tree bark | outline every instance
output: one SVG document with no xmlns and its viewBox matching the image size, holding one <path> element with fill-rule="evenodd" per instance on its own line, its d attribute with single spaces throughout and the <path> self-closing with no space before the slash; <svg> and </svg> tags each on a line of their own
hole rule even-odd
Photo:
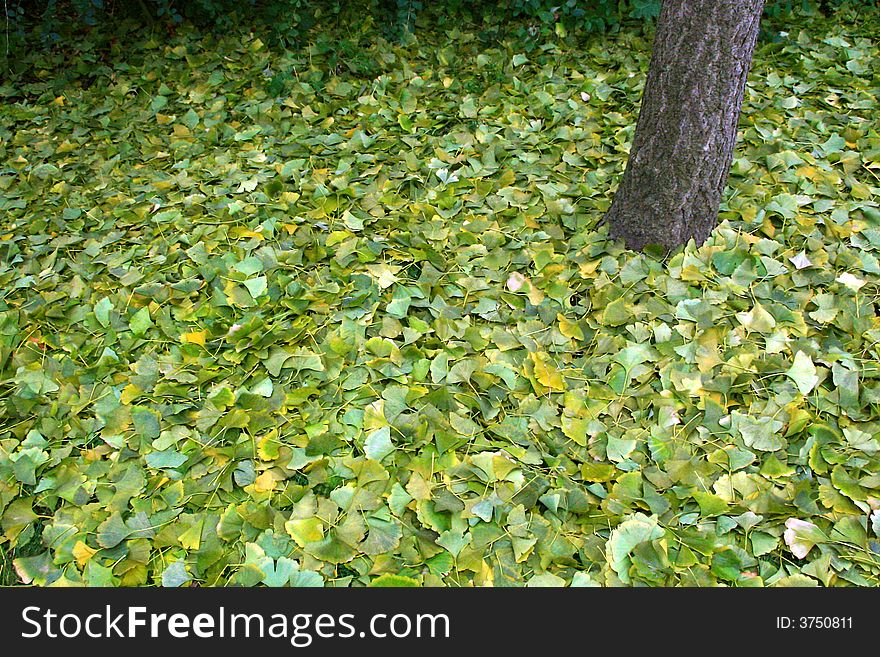
<svg viewBox="0 0 880 657">
<path fill-rule="evenodd" d="M 759 29 L 764 0 L 663 0 L 637 126 L 625 172 L 606 217 L 612 237 L 623 240 L 628 248 L 639 250 L 654 243 L 669 251 L 693 239 L 702 244 L 716 224 L 720 200 L 731 165 L 745 86 Z"/>
</svg>

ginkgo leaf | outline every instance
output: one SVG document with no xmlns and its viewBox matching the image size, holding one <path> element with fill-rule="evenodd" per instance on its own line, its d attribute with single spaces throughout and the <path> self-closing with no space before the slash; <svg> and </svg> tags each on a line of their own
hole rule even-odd
<svg viewBox="0 0 880 657">
<path fill-rule="evenodd" d="M 785 523 L 784 540 L 795 557 L 801 559 L 805 559 L 815 545 L 825 543 L 828 539 L 826 535 L 814 524 L 808 521 L 795 518 L 788 518 Z"/>
<path fill-rule="evenodd" d="M 606 546 L 606 561 L 622 582 L 628 583 L 632 580 L 629 570 L 631 563 L 630 555 L 635 547 L 647 541 L 655 540 L 664 536 L 665 532 L 659 525 L 657 519 L 640 513 L 635 513 L 612 531 Z"/>
<path fill-rule="evenodd" d="M 812 266 L 811 262 L 803 250 L 795 256 L 789 258 L 789 261 L 794 265 L 796 269 L 801 270 Z"/>
<path fill-rule="evenodd" d="M 562 391 L 566 388 L 564 379 L 548 355 L 541 352 L 534 352 L 529 354 L 534 366 L 534 373 L 535 377 L 540 384 L 552 390 Z"/>
<path fill-rule="evenodd" d="M 835 280 L 855 292 L 862 288 L 866 284 L 865 280 L 860 279 L 848 272 L 842 272 Z"/>
<path fill-rule="evenodd" d="M 518 272 L 512 272 L 509 276 L 506 283 L 506 287 L 512 292 L 516 292 L 520 290 L 527 281 L 527 280 L 523 275 Z"/>
<path fill-rule="evenodd" d="M 799 350 L 796 354 L 792 366 L 788 369 L 786 373 L 795 383 L 801 394 L 806 395 L 810 393 L 818 383 L 819 379 L 817 375 L 817 370 L 810 356 L 802 351 Z"/>
<path fill-rule="evenodd" d="M 207 331 L 201 330 L 202 331 L 197 331 L 185 333 L 180 336 L 182 342 L 186 343 L 195 344 L 205 347 L 207 335 Z"/>
<path fill-rule="evenodd" d="M 776 322 L 772 315 L 759 303 L 756 302 L 751 311 L 737 313 L 736 318 L 747 330 L 762 333 L 770 333 L 776 326 Z"/>
</svg>

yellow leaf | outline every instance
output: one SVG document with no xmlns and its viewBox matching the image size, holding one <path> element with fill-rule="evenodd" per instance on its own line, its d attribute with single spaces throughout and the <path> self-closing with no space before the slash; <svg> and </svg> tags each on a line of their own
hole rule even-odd
<svg viewBox="0 0 880 657">
<path fill-rule="evenodd" d="M 813 181 L 817 173 L 817 168 L 810 166 L 803 166 L 796 169 L 795 172 L 796 176 L 802 178 L 806 178 Z"/>
<path fill-rule="evenodd" d="M 130 383 L 122 391 L 120 395 L 120 402 L 125 405 L 129 404 L 136 398 L 141 395 L 142 391 L 138 386 Z"/>
<path fill-rule="evenodd" d="M 535 379 L 542 385 L 553 390 L 564 391 L 566 387 L 563 377 L 558 371 L 550 360 L 548 354 L 541 352 L 533 352 L 528 355 L 534 364 L 534 371 Z"/>
<path fill-rule="evenodd" d="M 272 461 L 278 458 L 281 444 L 278 440 L 278 433 L 277 429 L 273 429 L 261 438 L 258 444 L 258 453 L 261 460 L 266 461 Z"/>
<path fill-rule="evenodd" d="M 776 228 L 768 217 L 765 217 L 762 223 L 761 227 L 761 231 L 766 235 L 771 238 L 775 237 L 776 232 Z"/>
<path fill-rule="evenodd" d="M 756 302 L 752 310 L 748 312 L 741 312 L 736 314 L 737 319 L 749 332 L 753 331 L 761 333 L 768 333 L 776 326 L 776 322 L 772 315 L 762 307 L 760 303 Z"/>
<path fill-rule="evenodd" d="M 203 523 L 203 519 L 199 521 L 190 527 L 180 535 L 178 540 L 183 548 L 189 550 L 198 550 L 200 546 Z"/>
<path fill-rule="evenodd" d="M 499 188 L 507 187 L 514 183 L 516 178 L 514 170 L 507 168 L 509 169 L 505 169 L 499 177 L 497 184 Z"/>
<path fill-rule="evenodd" d="M 594 275 L 601 261 L 599 260 L 589 262 L 580 264 L 579 269 L 580 276 L 587 277 Z"/>
<path fill-rule="evenodd" d="M 82 541 L 78 540 L 72 549 L 72 554 L 80 568 L 83 568 L 88 561 L 99 551 L 90 547 Z"/>
<path fill-rule="evenodd" d="M 749 223 L 755 219 L 757 215 L 757 207 L 753 205 L 748 205 L 738 210 L 741 217 L 746 223 Z"/>
<path fill-rule="evenodd" d="M 704 274 L 693 264 L 689 264 L 681 269 L 681 279 L 685 281 L 701 281 L 706 280 Z"/>
<path fill-rule="evenodd" d="M 270 471 L 265 471 L 255 479 L 253 486 L 254 486 L 254 491 L 260 493 L 271 492 L 275 487 L 275 480 Z"/>
<path fill-rule="evenodd" d="M 610 464 L 586 462 L 581 464 L 581 475 L 586 481 L 595 482 L 605 482 L 610 481 L 614 478 L 615 472 L 615 468 Z"/>
<path fill-rule="evenodd" d="M 205 330 L 204 330 L 181 334 L 180 338 L 183 343 L 196 344 L 204 347 L 206 343 L 207 331 Z"/>
<path fill-rule="evenodd" d="M 545 296 L 541 290 L 531 284 L 527 292 L 528 299 L 533 305 L 538 306 L 544 300 Z"/>
<path fill-rule="evenodd" d="M 582 418 L 573 418 L 563 415 L 561 424 L 563 433 L 569 438 L 577 444 L 581 446 L 586 446 L 588 441 L 587 429 L 588 421 Z"/>
<path fill-rule="evenodd" d="M 559 323 L 559 331 L 564 336 L 571 339 L 583 340 L 584 336 L 582 331 L 580 325 L 567 319 L 566 317 L 561 314 L 557 314 L 557 320 Z"/>
<path fill-rule="evenodd" d="M 860 200 L 866 200 L 870 198 L 872 194 L 871 189 L 868 185 L 860 182 L 853 182 L 851 186 L 851 190 L 850 192 L 853 197 Z"/>
<path fill-rule="evenodd" d="M 324 536 L 323 526 L 321 522 L 318 518 L 310 517 L 312 518 L 297 518 L 289 520 L 285 524 L 285 529 L 288 533 L 300 547 L 304 547 L 308 543 L 321 540 Z"/>
<path fill-rule="evenodd" d="M 230 236 L 234 238 L 256 238 L 262 240 L 266 237 L 260 232 L 256 231 L 243 227 L 234 227 L 230 232 Z"/>
</svg>

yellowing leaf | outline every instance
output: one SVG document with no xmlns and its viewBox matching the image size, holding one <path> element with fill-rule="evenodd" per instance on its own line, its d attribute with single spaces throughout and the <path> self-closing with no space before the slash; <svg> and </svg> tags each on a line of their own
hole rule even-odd
<svg viewBox="0 0 880 657">
<path fill-rule="evenodd" d="M 234 227 L 229 231 L 229 235 L 234 238 L 240 239 L 245 238 L 255 238 L 261 240 L 265 239 L 265 237 L 261 232 L 242 227 Z"/>
<path fill-rule="evenodd" d="M 255 492 L 262 493 L 269 492 L 274 490 L 276 482 L 270 471 L 265 471 L 256 478 L 253 485 Z"/>
<path fill-rule="evenodd" d="M 769 333 L 776 326 L 776 322 L 772 315 L 766 310 L 763 307 L 760 303 L 756 302 L 752 310 L 748 312 L 741 312 L 736 314 L 737 320 L 749 331 L 753 331 L 761 333 Z"/>
<path fill-rule="evenodd" d="M 120 401 L 122 404 L 129 405 L 135 399 L 141 395 L 143 391 L 137 386 L 133 384 L 127 384 L 120 394 Z"/>
<path fill-rule="evenodd" d="M 196 344 L 204 347 L 206 343 L 207 331 L 205 330 L 201 330 L 182 334 L 180 338 L 183 343 Z"/>
<path fill-rule="evenodd" d="M 86 564 L 99 550 L 90 547 L 82 541 L 78 540 L 73 547 L 71 552 L 80 568 L 83 568 Z"/>
<path fill-rule="evenodd" d="M 300 547 L 304 547 L 307 543 L 319 541 L 324 537 L 324 532 L 323 525 L 320 519 L 312 517 L 313 518 L 298 518 L 287 521 L 284 526 L 286 531 Z"/>
<path fill-rule="evenodd" d="M 203 520 L 199 520 L 180 535 L 178 540 L 183 548 L 189 550 L 198 550 L 200 546 L 202 530 L 204 522 Z"/>
<path fill-rule="evenodd" d="M 542 385 L 553 390 L 560 391 L 564 391 L 566 387 L 564 379 L 546 353 L 542 352 L 533 352 L 528 354 L 534 365 L 534 371 L 535 379 Z"/>
<path fill-rule="evenodd" d="M 558 314 L 556 319 L 559 323 L 559 330 L 561 334 L 568 338 L 573 339 L 582 340 L 584 339 L 584 335 L 579 324 L 568 320 L 565 316 Z"/>
<path fill-rule="evenodd" d="M 581 475 L 585 481 L 592 482 L 604 482 L 611 481 L 614 477 L 615 469 L 613 465 L 600 463 L 585 462 L 581 464 Z"/>
</svg>

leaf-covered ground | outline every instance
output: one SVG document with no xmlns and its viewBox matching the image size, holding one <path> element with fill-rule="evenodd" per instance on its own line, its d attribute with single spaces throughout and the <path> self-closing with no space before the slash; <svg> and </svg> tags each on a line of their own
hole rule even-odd
<svg viewBox="0 0 880 657">
<path fill-rule="evenodd" d="M 4 581 L 62 585 L 531 585 L 876 585 L 880 579 L 880 376 L 877 311 L 880 238 L 877 13 L 853 23 L 807 22 L 759 46 L 744 106 L 741 140 L 719 226 L 707 244 L 664 259 L 624 251 L 600 224 L 626 160 L 651 44 L 645 36 L 556 38 L 527 53 L 519 44 L 488 48 L 470 33 L 421 30 L 409 45 L 361 44 L 376 77 L 353 74 L 324 47 L 280 55 L 247 34 L 217 41 L 191 33 L 117 44 L 102 58 L 85 53 L 72 77 L 61 56 L 29 55 L 33 81 L 0 85 L 0 255 L 0 500 Z"/>
</svg>

